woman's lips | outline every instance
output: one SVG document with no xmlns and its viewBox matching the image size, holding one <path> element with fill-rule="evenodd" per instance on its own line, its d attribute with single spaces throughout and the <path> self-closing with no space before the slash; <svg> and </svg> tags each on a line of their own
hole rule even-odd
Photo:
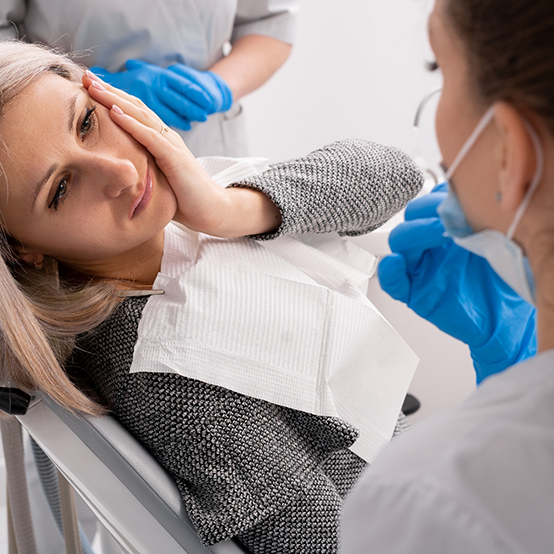
<svg viewBox="0 0 554 554">
<path fill-rule="evenodd" d="M 150 170 L 147 167 L 144 186 L 143 190 L 136 199 L 132 206 L 131 211 L 131 218 L 135 217 L 147 207 L 151 199 L 152 195 L 153 186 L 153 182 Z"/>
</svg>

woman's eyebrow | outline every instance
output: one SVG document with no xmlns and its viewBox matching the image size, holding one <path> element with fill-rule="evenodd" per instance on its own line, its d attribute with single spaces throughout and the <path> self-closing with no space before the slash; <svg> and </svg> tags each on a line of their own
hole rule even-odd
<svg viewBox="0 0 554 554">
<path fill-rule="evenodd" d="M 34 208 L 41 191 L 47 183 L 51 176 L 57 168 L 57 164 L 52 164 L 49 168 L 44 175 L 35 188 L 34 197 L 31 208 L 31 212 Z M 72 134 L 75 126 L 74 123 L 76 115 L 76 104 L 79 93 L 77 93 L 69 99 L 69 110 L 68 127 L 68 131 Z"/>
<path fill-rule="evenodd" d="M 36 202 L 41 191 L 47 183 L 53 173 L 56 169 L 57 165 L 53 164 L 46 172 L 42 179 L 39 182 L 35 188 L 34 197 L 31 208 L 31 212 L 34 209 Z"/>
<path fill-rule="evenodd" d="M 79 93 L 77 93 L 70 99 L 69 104 L 70 102 L 69 109 L 69 115 L 68 130 L 71 134 L 73 132 L 75 116 L 76 116 L 76 102 L 79 95 Z"/>
</svg>

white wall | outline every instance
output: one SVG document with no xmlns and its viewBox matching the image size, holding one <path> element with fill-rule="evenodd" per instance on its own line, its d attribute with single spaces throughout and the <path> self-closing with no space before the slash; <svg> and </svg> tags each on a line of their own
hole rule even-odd
<svg viewBox="0 0 554 554">
<path fill-rule="evenodd" d="M 434 136 L 433 120 L 437 97 L 430 101 L 423 114 L 419 130 L 412 128 L 415 112 L 424 95 L 441 85 L 440 75 L 428 73 L 423 63 L 433 59 L 426 37 L 426 23 L 432 0 L 302 0 L 297 42 L 287 63 L 269 83 L 243 101 L 246 112 L 251 154 L 269 157 L 273 162 L 303 155 L 316 148 L 342 138 L 360 137 L 400 147 L 414 157 L 420 159 L 437 172 L 440 159 Z M 460 402 L 474 387 L 474 375 L 467 348 L 444 334 L 383 293 L 374 279 L 370 286 L 370 298 L 418 354 L 422 361 L 410 389 L 422 402 L 422 409 L 413 420 L 417 421 L 442 408 Z"/>
<path fill-rule="evenodd" d="M 297 42 L 287 63 L 270 82 L 242 101 L 247 109 L 251 154 L 268 156 L 275 161 L 303 154 L 312 149 L 340 138 L 361 137 L 399 146 L 414 155 L 424 155 L 435 162 L 438 158 L 432 131 L 432 110 L 426 111 L 422 132 L 414 132 L 412 125 L 417 106 L 424 94 L 441 84 L 440 75 L 427 73 L 423 61 L 433 59 L 426 37 L 426 22 L 431 0 L 301 0 Z"/>
</svg>

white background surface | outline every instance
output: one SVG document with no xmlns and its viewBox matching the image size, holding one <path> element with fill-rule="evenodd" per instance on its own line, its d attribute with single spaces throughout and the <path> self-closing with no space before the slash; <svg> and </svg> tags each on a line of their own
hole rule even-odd
<svg viewBox="0 0 554 554">
<path fill-rule="evenodd" d="M 417 106 L 426 93 L 440 85 L 440 75 L 428 74 L 423 63 L 432 59 L 426 36 L 426 21 L 431 5 L 430 0 L 303 0 L 298 29 L 298 41 L 288 62 L 270 82 L 242 102 L 246 111 L 251 155 L 269 157 L 273 162 L 303 155 L 318 147 L 342 138 L 364 138 L 397 146 L 437 171 L 439 156 L 434 140 L 433 113 L 436 99 L 428 104 L 417 133 L 412 126 Z M 474 389 L 474 375 L 467 348 L 444 334 L 383 293 L 375 278 L 370 284 L 369 297 L 422 359 L 410 390 L 422 403 L 422 408 L 412 419 L 414 423 L 465 398 Z M 0 468 L 0 552 L 6 552 L 4 471 L 3 464 Z M 367 245 L 378 244 L 381 250 L 384 241 L 368 239 Z"/>
</svg>

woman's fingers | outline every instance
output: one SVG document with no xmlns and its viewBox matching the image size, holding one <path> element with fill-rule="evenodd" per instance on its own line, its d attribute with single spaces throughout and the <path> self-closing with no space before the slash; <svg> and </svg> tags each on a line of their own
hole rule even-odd
<svg viewBox="0 0 554 554">
<path fill-rule="evenodd" d="M 146 113 L 156 121 L 164 121 L 172 127 L 184 130 L 190 130 L 191 127 L 189 119 L 180 115 L 170 104 L 166 107 L 162 100 L 159 104 L 157 113 L 152 111 L 139 99 L 129 94 L 106 83 L 90 72 L 83 77 L 83 84 L 94 99 L 99 101 L 110 110 L 113 103 L 125 105 L 125 112 L 138 118 L 144 123 L 148 124 L 147 117 L 143 117 Z M 134 111 L 126 104 L 122 100 L 134 106 L 139 111 Z M 101 93 L 104 92 L 108 94 L 95 96 L 94 93 L 95 90 Z"/>
<path fill-rule="evenodd" d="M 179 210 L 178 221 L 186 225 L 191 229 L 212 234 L 218 234 L 214 231 L 222 227 L 222 214 L 227 212 L 221 206 L 228 206 L 227 195 L 224 189 L 217 185 L 186 147 L 179 134 L 164 126 L 157 129 L 143 124 L 134 117 L 124 113 L 120 107 L 114 104 L 110 112 L 112 119 L 124 130 L 147 149 L 154 158 L 158 167 L 165 176 L 177 199 Z"/>
<path fill-rule="evenodd" d="M 111 119 L 149 151 L 175 194 L 178 204 L 178 221 L 186 225 L 191 229 L 218 235 L 229 204 L 228 193 L 213 181 L 187 148 L 179 134 L 166 126 L 158 116 L 138 100 L 96 79 L 85 76 L 82 83 L 88 91 L 91 98 L 109 109 Z"/>
<path fill-rule="evenodd" d="M 105 83 L 97 79 L 92 79 L 85 74 L 83 78 L 83 84 L 92 98 L 105 106 L 106 108 L 111 109 L 114 104 L 119 106 L 125 113 L 143 124 L 159 131 L 164 124 L 160 118 L 139 99 Z"/>
<path fill-rule="evenodd" d="M 83 85 L 88 88 L 89 96 L 109 109 L 113 121 L 119 125 L 150 151 L 155 158 L 167 159 L 167 145 L 168 141 L 178 148 L 187 150 L 180 136 L 164 124 L 158 116 L 138 99 L 104 83 L 97 79 L 93 79 L 86 74 L 83 78 Z"/>
<path fill-rule="evenodd" d="M 132 115 L 126 113 L 119 104 L 113 104 L 110 113 L 112 120 L 132 136 L 152 154 L 163 172 L 169 171 L 188 158 L 195 160 L 184 144 L 180 136 L 174 131 L 169 128 L 160 121 L 154 122 L 155 126 L 148 123 L 144 123 Z M 173 148 L 168 148 L 168 142 L 180 151 L 178 156 Z"/>
<path fill-rule="evenodd" d="M 145 107 L 145 104 L 138 98 L 126 92 L 111 85 L 104 81 L 96 75 L 89 70 L 87 70 L 83 76 L 82 80 L 84 87 L 88 89 L 94 81 L 107 91 L 112 93 L 134 104 L 138 107 Z"/>
</svg>

